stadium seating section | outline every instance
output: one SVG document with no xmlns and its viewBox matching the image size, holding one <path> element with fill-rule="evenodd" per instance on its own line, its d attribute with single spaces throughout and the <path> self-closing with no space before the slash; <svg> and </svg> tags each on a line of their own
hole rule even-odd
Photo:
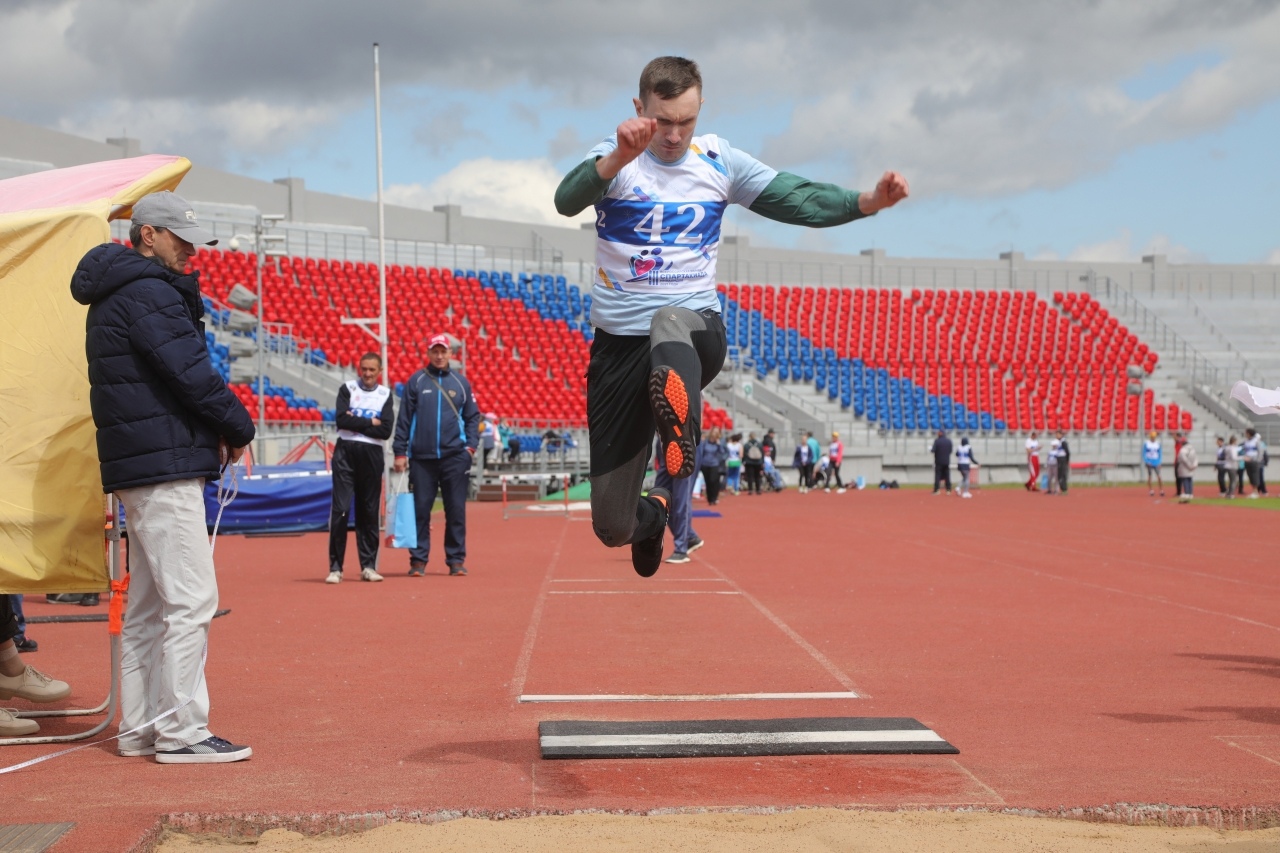
<svg viewBox="0 0 1280 853">
<path fill-rule="evenodd" d="M 899 291 L 722 284 L 719 289 L 731 347 L 752 358 L 757 374 L 810 383 L 842 408 L 887 430 L 957 429 L 991 431 L 1063 428 L 1074 431 L 1190 430 L 1192 416 L 1173 403 L 1157 403 L 1151 390 L 1129 395 L 1130 368 L 1152 373 L 1158 356 L 1087 294 L 1056 293 L 1051 303 L 1030 292 L 934 290 Z M 424 362 L 424 338 L 443 330 L 464 343 L 466 369 L 483 407 L 511 418 L 578 424 L 585 423 L 585 367 L 589 350 L 591 298 L 560 276 L 468 271 L 393 265 L 387 268 L 390 381 L 399 384 Z M 370 263 L 291 257 L 266 270 L 264 314 L 268 321 L 290 324 L 291 333 L 315 360 L 350 366 L 374 343 L 363 331 L 340 320 L 375 313 L 378 296 L 377 268 Z M 254 288 L 254 255 L 202 250 L 192 262 L 201 271 L 204 291 L 223 303 L 236 283 Z M 295 422 L 332 419 L 332 410 L 267 381 L 268 419 Z M 732 426 L 726 412 L 704 405 L 704 424 Z M 210 336 L 210 351 L 226 376 L 229 353 Z M 235 384 L 236 393 L 256 412 L 255 388 Z"/>
</svg>

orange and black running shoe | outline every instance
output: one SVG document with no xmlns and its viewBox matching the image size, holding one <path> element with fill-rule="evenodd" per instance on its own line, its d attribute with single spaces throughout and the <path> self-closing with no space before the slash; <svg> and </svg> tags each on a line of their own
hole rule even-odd
<svg viewBox="0 0 1280 853">
<path fill-rule="evenodd" d="M 649 379 L 649 397 L 660 440 L 665 467 L 673 478 L 684 478 L 693 474 L 695 463 L 695 445 L 690 424 L 690 401 L 684 382 L 676 371 L 669 367 L 661 366 L 652 370 Z"/>
</svg>

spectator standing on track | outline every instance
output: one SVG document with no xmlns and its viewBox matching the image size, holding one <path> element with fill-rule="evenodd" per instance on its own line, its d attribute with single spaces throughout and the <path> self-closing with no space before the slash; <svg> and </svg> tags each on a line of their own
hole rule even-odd
<svg viewBox="0 0 1280 853">
<path fill-rule="evenodd" d="M 68 683 L 53 679 L 23 662 L 14 640 L 19 634 L 18 620 L 11 603 L 12 595 L 0 595 L 0 699 L 20 698 L 37 703 L 45 703 L 58 701 L 70 695 L 71 689 Z M 0 708 L 0 737 L 20 737 L 37 733 L 40 727 L 35 720 L 17 717 L 12 710 Z"/>
<path fill-rule="evenodd" d="M 775 433 L 774 429 L 768 429 L 763 438 L 761 443 L 766 456 L 776 464 L 777 452 Z"/>
<path fill-rule="evenodd" d="M 734 433 L 730 436 L 726 446 L 727 453 L 726 458 L 726 488 L 735 495 L 739 495 L 742 472 L 742 460 L 743 446 L 741 434 Z"/>
<path fill-rule="evenodd" d="M 801 440 L 797 446 L 792 465 L 797 468 L 799 473 L 798 491 L 803 494 L 808 491 L 815 462 L 811 447 L 806 440 Z"/>
<path fill-rule="evenodd" d="M 1182 447 L 1187 441 L 1182 432 L 1179 431 L 1174 433 L 1174 457 L 1175 464 Z M 1175 487 L 1179 486 L 1175 473 Z M 1163 488 L 1160 493 L 1163 497 Z M 1148 483 L 1150 489 L 1150 477 Z M 1176 493 L 1180 496 L 1181 492 Z"/>
<path fill-rule="evenodd" d="M 748 439 L 743 446 L 743 471 L 746 478 L 746 486 L 748 493 L 758 495 L 762 494 L 762 480 L 764 453 L 763 448 L 754 433 L 750 433 Z"/>
<path fill-rule="evenodd" d="M 1219 435 L 1216 439 L 1217 446 L 1215 460 L 1215 465 L 1220 497 L 1226 497 L 1228 493 L 1228 487 L 1229 479 L 1227 465 L 1227 452 L 1224 438 Z"/>
<path fill-rule="evenodd" d="M 1052 439 L 1046 455 L 1045 463 L 1047 488 L 1045 494 L 1054 495 L 1059 493 L 1059 486 L 1058 471 L 1060 444 L 1059 439 Z"/>
<path fill-rule="evenodd" d="M 726 205 L 736 203 L 774 220 L 817 227 L 841 225 L 891 206 L 908 196 L 907 182 L 898 173 L 885 172 L 872 193 L 859 194 L 776 171 L 737 151 L 712 134 L 694 136 L 702 102 L 702 78 L 695 62 L 671 55 L 652 60 L 641 73 L 634 117 L 626 120 L 563 179 L 554 196 L 558 212 L 573 217 L 592 204 L 596 207 L 597 261 L 591 316 L 596 329 L 588 370 L 587 406 L 590 431 L 593 529 L 601 542 L 610 547 L 631 546 L 633 565 L 639 575 L 652 576 L 660 565 L 669 496 L 659 489 L 640 497 L 654 426 L 661 437 L 666 466 L 677 479 L 692 475 L 700 433 L 701 391 L 721 371 L 728 347 L 716 289 L 716 264 L 721 222 Z"/>
<path fill-rule="evenodd" d="M 663 454 L 655 452 L 655 487 L 667 490 L 672 494 L 667 523 L 673 537 L 673 553 L 664 561 L 673 564 L 682 564 L 690 562 L 690 554 L 705 544 L 692 527 L 692 493 L 695 478 L 689 477 L 676 479 L 667 471 L 663 462 Z"/>
<path fill-rule="evenodd" d="M 846 492 L 840 473 L 840 468 L 843 458 L 844 448 L 838 432 L 832 432 L 831 441 L 828 448 L 829 466 L 824 485 L 827 492 L 831 491 L 831 480 L 833 474 L 836 482 L 838 495 Z"/>
<path fill-rule="evenodd" d="M 974 456 L 968 438 L 964 437 L 960 441 L 960 445 L 956 449 L 956 460 L 960 483 L 960 496 L 964 498 L 971 498 L 970 485 L 970 474 L 971 466 L 975 467 L 979 464 Z"/>
<path fill-rule="evenodd" d="M 815 486 L 818 480 L 818 464 L 823 454 L 821 447 L 813 432 L 809 430 L 806 434 L 806 442 L 809 446 L 810 458 L 814 466 L 810 471 L 809 480 L 807 486 L 810 490 Z"/>
<path fill-rule="evenodd" d="M 1029 491 L 1039 491 L 1040 466 L 1040 443 L 1038 439 L 1038 433 L 1033 431 L 1025 443 L 1027 465 L 1029 472 L 1029 477 L 1025 484 L 1025 488 Z"/>
<path fill-rule="evenodd" d="M 1162 462 L 1162 445 L 1156 432 L 1152 429 L 1143 445 L 1142 456 L 1147 475 L 1149 496 L 1154 496 L 1156 491 L 1152 487 L 1152 477 L 1156 479 L 1160 489 L 1160 497 L 1164 496 L 1161 468 Z M 1177 452 L 1175 449 L 1175 461 Z"/>
<path fill-rule="evenodd" d="M 1267 488 L 1265 478 L 1265 470 L 1269 462 L 1269 449 L 1264 439 L 1259 436 L 1259 458 L 1258 481 L 1258 491 L 1262 496 L 1267 496 Z"/>
<path fill-rule="evenodd" d="M 394 401 L 391 389 L 379 383 L 382 367 L 381 356 L 367 351 L 358 362 L 359 378 L 344 383 L 338 391 L 335 408 L 338 433 L 332 458 L 332 500 L 329 524 L 329 571 L 326 584 L 341 583 L 347 543 L 348 521 L 354 495 L 356 541 L 361 581 L 378 582 L 384 579 L 377 569 L 379 545 L 379 514 L 385 466 L 385 442 L 391 436 L 394 424 Z"/>
<path fill-rule="evenodd" d="M 1065 496 L 1068 491 L 1070 464 L 1070 451 L 1069 444 L 1063 430 L 1059 429 L 1057 433 L 1058 449 L 1057 453 L 1058 461 L 1058 483 L 1060 493 Z"/>
<path fill-rule="evenodd" d="M 129 247 L 108 243 L 88 251 L 73 276 L 70 289 L 76 301 L 88 306 L 86 346 L 92 412 L 104 491 L 117 493 L 128 516 L 130 587 L 122 639 L 121 676 L 121 732 L 139 727 L 171 708 L 181 709 L 117 742 L 120 756 L 154 755 L 157 763 L 226 763 L 251 757 L 252 749 L 211 735 L 208 725 L 210 702 L 201 662 L 219 597 L 203 502 L 205 481 L 219 477 L 222 466 L 237 461 L 255 434 L 252 418 L 212 365 L 204 337 L 204 308 L 197 273 L 184 274 L 196 244 L 216 245 L 213 235 L 198 225 L 192 206 L 171 192 L 143 196 L 133 207 Z"/>
<path fill-rule="evenodd" d="M 944 430 L 939 429 L 930 450 L 934 459 L 933 487 L 933 494 L 939 494 L 940 484 L 945 483 L 946 494 L 950 495 L 952 491 L 952 485 L 950 473 L 950 462 L 953 449 L 953 443 Z"/>
<path fill-rule="evenodd" d="M 1246 428 L 1245 433 L 1245 439 L 1242 445 L 1242 456 L 1247 479 L 1252 489 L 1249 497 L 1255 499 L 1259 497 L 1261 478 L 1261 450 L 1260 446 L 1261 440 L 1257 432 L 1252 428 Z"/>
<path fill-rule="evenodd" d="M 13 638 L 15 646 L 20 653 L 33 653 L 38 651 L 38 644 L 35 640 L 28 637 L 25 632 L 26 622 L 23 608 L 24 602 L 24 596 L 20 594 L 11 594 L 7 597 L 16 619 L 17 633 Z"/>
<path fill-rule="evenodd" d="M 1231 435 L 1224 446 L 1223 466 L 1226 474 L 1226 489 L 1225 498 L 1232 499 L 1236 496 L 1239 483 L 1239 451 L 1236 437 Z"/>
<path fill-rule="evenodd" d="M 1191 443 L 1187 440 L 1179 450 L 1175 462 L 1175 475 L 1178 480 L 1178 493 L 1180 502 L 1188 502 L 1193 499 L 1193 474 L 1198 465 L 1198 461 L 1195 450 Z"/>
<path fill-rule="evenodd" d="M 502 443 L 498 423 L 498 419 L 496 413 L 485 413 L 481 426 L 482 469 L 488 470 L 490 462 L 490 455 L 495 448 L 502 448 Z"/>
<path fill-rule="evenodd" d="M 709 505 L 717 505 L 721 488 L 721 468 L 727 458 L 728 451 L 723 442 L 720 427 L 712 427 L 703 441 L 699 443 L 696 453 L 697 466 L 703 473 L 705 493 Z"/>
<path fill-rule="evenodd" d="M 428 363 L 406 381 L 394 438 L 395 470 L 400 473 L 408 469 L 414 496 L 418 545 L 410 551 L 409 577 L 424 576 L 430 552 L 431 515 L 437 492 L 442 496 L 445 519 L 444 552 L 450 576 L 466 576 L 466 503 L 473 457 L 479 445 L 479 412 L 470 383 L 451 369 L 449 341 L 446 335 L 438 334 L 429 339 Z"/>
</svg>

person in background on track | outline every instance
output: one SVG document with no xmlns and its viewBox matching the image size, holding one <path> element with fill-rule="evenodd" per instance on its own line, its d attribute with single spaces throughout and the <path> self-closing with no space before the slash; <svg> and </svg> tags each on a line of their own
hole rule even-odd
<svg viewBox="0 0 1280 853">
<path fill-rule="evenodd" d="M 1193 474 L 1198 465 L 1198 460 L 1193 446 L 1190 441 L 1186 441 L 1180 449 L 1175 460 L 1175 475 L 1178 480 L 1178 498 L 1180 502 L 1190 502 L 1193 498 Z"/>
<path fill-rule="evenodd" d="M 743 446 L 742 470 L 746 478 L 746 487 L 748 494 L 762 495 L 762 479 L 764 452 L 754 433 L 750 433 L 748 439 Z"/>
<path fill-rule="evenodd" d="M 473 459 L 479 445 L 479 424 L 481 417 L 469 381 L 451 369 L 449 339 L 443 333 L 429 338 L 427 365 L 412 375 L 404 385 L 403 398 L 396 424 L 394 443 L 394 469 L 398 472 L 409 471 L 414 496 L 418 545 L 410 551 L 409 577 L 423 577 L 429 556 L 431 516 L 437 491 L 443 499 L 445 522 L 444 548 L 446 565 L 451 576 L 466 576 L 466 502 Z"/>
<path fill-rule="evenodd" d="M 829 466 L 825 480 L 824 487 L 827 492 L 831 492 L 831 479 L 834 474 L 838 495 L 846 492 L 840 473 L 840 467 L 842 462 L 844 449 L 838 432 L 832 432 L 831 441 L 828 448 Z"/>
<path fill-rule="evenodd" d="M 1061 442 L 1057 439 L 1053 439 L 1046 453 L 1045 464 L 1047 486 L 1046 495 L 1054 495 L 1059 493 L 1059 481 L 1058 476 L 1059 454 Z"/>
<path fill-rule="evenodd" d="M 490 462 L 490 455 L 494 449 L 503 447 L 496 413 L 485 413 L 481 426 L 482 469 L 488 470 Z"/>
<path fill-rule="evenodd" d="M 1226 497 L 1228 493 L 1228 488 L 1229 478 L 1227 468 L 1227 452 L 1225 444 L 1225 440 L 1221 435 L 1216 438 L 1217 449 L 1215 457 L 1215 467 L 1220 497 Z"/>
<path fill-rule="evenodd" d="M 703 474 L 705 494 L 709 505 L 717 505 L 721 488 L 721 469 L 728 455 L 728 451 L 722 439 L 720 427 L 711 427 L 706 437 L 699 444 L 696 453 L 697 466 Z"/>
<path fill-rule="evenodd" d="M 970 474 L 971 466 L 976 467 L 978 462 L 973 454 L 968 437 L 963 437 L 960 441 L 960 445 L 955 449 L 957 467 L 959 472 L 960 488 L 959 495 L 964 498 L 971 498 L 970 485 Z"/>
<path fill-rule="evenodd" d="M 1058 452 L 1058 483 L 1060 493 L 1065 496 L 1068 492 L 1070 465 L 1070 447 L 1064 431 L 1060 428 L 1057 432 Z"/>
<path fill-rule="evenodd" d="M 1264 439 L 1259 435 L 1258 442 L 1259 446 L 1258 493 L 1263 496 L 1267 496 L 1267 488 L 1265 478 L 1265 470 L 1269 462 L 1269 449 Z"/>
<path fill-rule="evenodd" d="M 742 435 L 735 433 L 730 436 L 726 445 L 727 452 L 726 459 L 726 488 L 735 495 L 739 495 L 742 471 L 742 456 L 743 450 Z"/>
<path fill-rule="evenodd" d="M 1162 460 L 1162 444 L 1159 439 L 1156 431 L 1152 430 L 1143 445 L 1142 456 L 1147 475 L 1147 479 L 1150 496 L 1155 496 L 1155 491 L 1152 485 L 1152 479 L 1155 478 L 1159 486 L 1161 498 L 1164 494 L 1161 470 Z"/>
<path fill-rule="evenodd" d="M 810 490 L 818 483 L 818 463 L 823 455 L 821 447 L 813 432 L 809 430 L 806 434 L 806 441 L 810 450 L 810 459 L 814 462 L 814 467 L 810 474 L 810 478 L 807 486 Z"/>
<path fill-rule="evenodd" d="M 1260 475 L 1261 469 L 1261 451 L 1260 446 L 1261 440 L 1257 432 L 1252 428 L 1246 428 L 1245 433 L 1245 439 L 1242 445 L 1242 456 L 1247 479 L 1252 489 L 1249 497 L 1255 499 L 1259 497 L 1261 479 Z"/>
<path fill-rule="evenodd" d="M 19 634 L 18 620 L 11 604 L 11 595 L 0 595 L 0 699 L 21 698 L 30 702 L 45 703 L 58 701 L 70 695 L 72 688 L 65 682 L 53 679 L 22 661 L 14 640 Z M 12 709 L 0 708 L 0 737 L 21 737 L 38 733 L 40 726 L 35 720 L 17 717 Z"/>
<path fill-rule="evenodd" d="M 953 445 L 951 440 L 942 429 L 939 429 L 930 450 L 934 459 L 933 484 L 933 494 L 940 494 L 940 484 L 945 483 L 946 494 L 950 495 L 952 491 L 950 468 Z"/>
<path fill-rule="evenodd" d="M 338 391 L 335 410 L 338 433 L 332 458 L 332 498 L 329 525 L 329 571 L 326 584 L 341 583 L 347 543 L 348 522 L 353 495 L 355 503 L 355 528 L 361 580 L 371 582 L 384 580 L 377 570 L 379 543 L 379 513 L 385 465 L 385 442 L 391 436 L 394 424 L 394 399 L 390 388 L 379 383 L 382 365 L 379 354 L 366 352 L 359 361 L 359 377 L 343 384 Z"/>
<path fill-rule="evenodd" d="M 33 653 L 38 651 L 38 644 L 35 640 L 28 637 L 25 632 L 26 622 L 23 608 L 24 602 L 24 596 L 20 594 L 11 594 L 7 596 L 15 617 L 17 626 L 17 633 L 13 638 L 15 646 L 20 653 Z"/>
<path fill-rule="evenodd" d="M 1174 433 L 1174 452 L 1173 456 L 1175 464 L 1182 447 L 1187 441 L 1182 432 L 1178 431 Z M 1178 484 L 1175 476 L 1175 488 Z M 1148 483 L 1150 489 L 1150 477 Z M 1179 497 L 1181 492 L 1177 492 Z"/>
<path fill-rule="evenodd" d="M 1033 431 L 1025 443 L 1027 465 L 1029 472 L 1029 477 L 1025 484 L 1025 488 L 1029 491 L 1039 491 L 1040 467 L 1040 443 L 1038 439 L 1038 433 Z"/>
<path fill-rule="evenodd" d="M 640 576 L 652 576 L 660 566 L 668 496 L 660 490 L 640 496 L 653 430 L 658 429 L 668 468 L 676 478 L 692 476 L 700 433 L 701 392 L 723 368 L 728 343 L 716 290 L 716 265 L 723 213 L 733 203 L 780 222 L 819 227 L 842 225 L 893 206 L 908 196 L 908 182 L 897 172 L 884 172 L 873 192 L 860 194 L 771 169 L 712 134 L 695 135 L 703 97 L 703 80 L 695 61 L 667 55 L 649 62 L 641 73 L 634 117 L 624 121 L 562 180 L 554 195 L 557 212 L 571 217 L 594 205 L 598 240 L 591 320 L 596 327 L 587 374 L 587 404 L 591 451 L 592 521 L 597 538 L 608 547 L 631 546 L 634 567 Z"/>
<path fill-rule="evenodd" d="M 793 465 L 799 472 L 798 492 L 803 494 L 808 491 L 815 460 L 810 446 L 807 441 L 801 439 L 796 448 L 793 460 Z"/>
<path fill-rule="evenodd" d="M 1236 496 L 1239 485 L 1239 467 L 1240 463 L 1238 446 L 1236 437 L 1231 435 L 1224 446 L 1223 465 L 1227 480 L 1225 498 L 1232 499 Z"/>
<path fill-rule="evenodd" d="M 668 526 L 673 536 L 673 553 L 664 561 L 671 564 L 682 564 L 690 562 L 690 554 L 703 546 L 705 542 L 697 535 L 692 526 L 692 494 L 695 478 L 689 477 L 676 479 L 665 469 L 663 453 L 654 453 L 655 473 L 655 487 L 670 491 L 671 499 L 668 514 Z"/>
<path fill-rule="evenodd" d="M 776 464 L 777 450 L 775 432 L 773 429 L 767 429 L 761 443 L 766 456 Z"/>
</svg>

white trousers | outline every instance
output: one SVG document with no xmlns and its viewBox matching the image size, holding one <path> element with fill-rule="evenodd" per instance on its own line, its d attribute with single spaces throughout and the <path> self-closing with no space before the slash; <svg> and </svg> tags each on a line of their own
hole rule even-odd
<svg viewBox="0 0 1280 853">
<path fill-rule="evenodd" d="M 201 670 L 202 654 L 218 601 L 215 572 L 206 526 L 202 479 L 188 479 L 123 490 L 117 493 L 125 508 L 131 577 L 122 640 L 121 732 L 137 727 L 161 713 L 190 700 L 182 709 L 150 727 L 122 739 L 122 749 L 153 743 L 158 750 L 173 750 L 194 744 L 208 738 L 209 696 Z"/>
</svg>

